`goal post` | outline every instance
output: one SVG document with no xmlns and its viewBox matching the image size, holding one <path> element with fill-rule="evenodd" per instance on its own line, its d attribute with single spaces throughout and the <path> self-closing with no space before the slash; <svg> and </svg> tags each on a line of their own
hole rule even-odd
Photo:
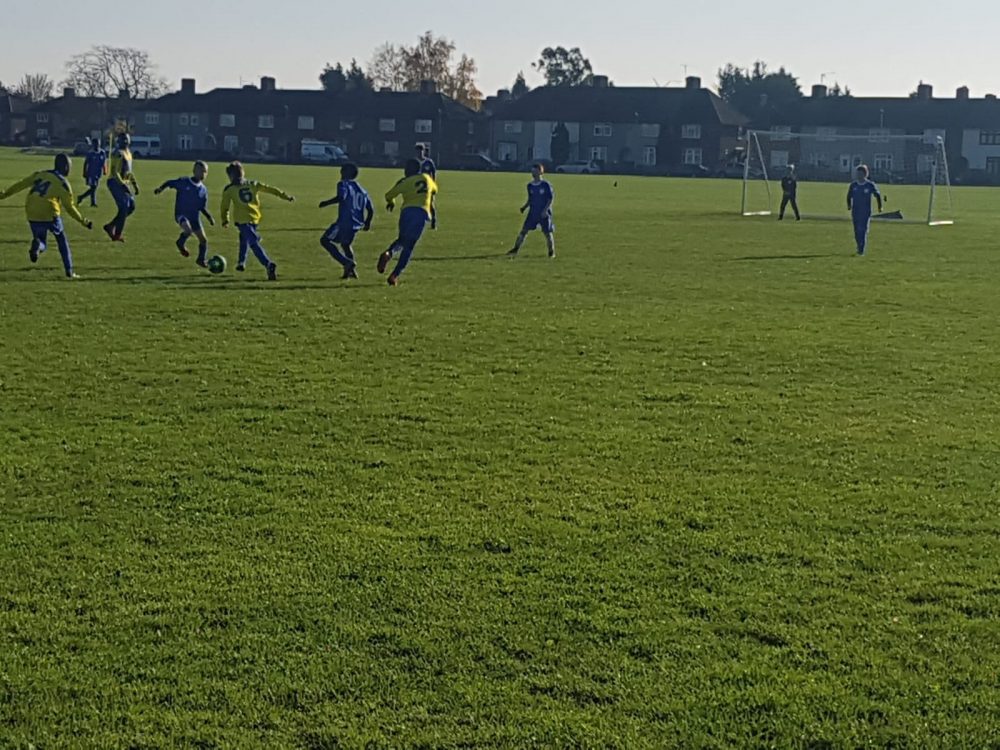
<svg viewBox="0 0 1000 750">
<path fill-rule="evenodd" d="M 847 218 L 846 189 L 858 165 L 869 166 L 872 180 L 878 184 L 885 200 L 885 212 L 877 220 L 944 226 L 954 223 L 950 173 L 943 131 L 929 131 L 922 135 L 897 134 L 884 129 L 871 129 L 863 132 L 816 128 L 815 132 L 747 131 L 743 145 L 744 161 L 741 214 L 748 217 L 777 215 L 782 195 L 780 180 L 792 166 L 799 183 L 798 201 L 803 217 L 825 219 Z"/>
</svg>

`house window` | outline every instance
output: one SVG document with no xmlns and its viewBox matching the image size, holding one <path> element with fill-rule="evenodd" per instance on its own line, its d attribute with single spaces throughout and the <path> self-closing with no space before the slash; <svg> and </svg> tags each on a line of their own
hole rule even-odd
<svg viewBox="0 0 1000 750">
<path fill-rule="evenodd" d="M 787 167 L 789 163 L 789 152 L 781 150 L 774 150 L 771 152 L 770 165 L 772 167 Z"/>
<path fill-rule="evenodd" d="M 159 125 L 159 112 L 147 112 L 144 117 L 145 125 Z"/>
<path fill-rule="evenodd" d="M 807 157 L 807 164 L 812 167 L 824 169 L 829 167 L 829 158 L 827 154 L 819 152 L 810 152 Z"/>
<path fill-rule="evenodd" d="M 1000 131 L 980 131 L 980 145 L 1000 145 Z"/>
<path fill-rule="evenodd" d="M 361 144 L 360 151 L 361 155 L 365 155 L 370 156 L 375 154 L 375 146 L 373 142 L 366 141 Z"/>
<path fill-rule="evenodd" d="M 877 171 L 892 171 L 894 161 L 893 154 L 878 153 L 874 155 L 873 167 Z"/>
<path fill-rule="evenodd" d="M 935 156 L 928 154 L 920 154 L 917 158 L 917 170 L 918 174 L 927 174 L 931 172 L 934 166 L 935 160 Z M 988 161 L 993 157 L 988 157 Z"/>
<path fill-rule="evenodd" d="M 198 126 L 200 121 L 198 114 L 190 114 L 190 125 L 194 127 Z"/>
<path fill-rule="evenodd" d="M 314 116 L 299 116 L 297 126 L 299 130 L 314 130 Z"/>
<path fill-rule="evenodd" d="M 986 173 L 995 177 L 1000 176 L 1000 157 L 987 157 L 986 162 Z"/>
<path fill-rule="evenodd" d="M 923 140 L 926 145 L 933 145 L 937 143 L 940 138 L 943 142 L 947 132 L 943 129 L 924 129 Z"/>
<path fill-rule="evenodd" d="M 262 154 L 268 154 L 270 151 L 270 139 L 267 137 L 255 137 L 255 152 Z"/>
<path fill-rule="evenodd" d="M 189 115 L 186 113 L 181 113 L 178 118 L 179 126 L 189 126 Z"/>
<path fill-rule="evenodd" d="M 657 147 L 653 146 L 646 146 L 643 150 L 642 162 L 643 166 L 654 167 L 657 165 Z"/>
<path fill-rule="evenodd" d="M 38 112 L 36 115 L 36 122 L 41 124 L 49 122 L 49 114 L 46 112 Z"/>
<path fill-rule="evenodd" d="M 263 129 L 274 129 L 274 115 L 260 115 L 258 118 L 258 128 Z"/>
<path fill-rule="evenodd" d="M 773 141 L 785 141 L 790 140 L 791 130 L 791 126 L 783 125 L 773 126 L 770 132 L 772 142 Z"/>
<path fill-rule="evenodd" d="M 393 118 L 383 118 L 379 120 L 379 132 L 396 132 L 396 120 Z"/>
<path fill-rule="evenodd" d="M 42 128 L 37 130 L 36 131 L 36 140 L 41 141 L 47 141 L 49 137 L 48 129 Z"/>
<path fill-rule="evenodd" d="M 611 123 L 595 123 L 593 129 L 593 135 L 596 137 L 610 137 L 613 133 L 613 127 Z"/>
<path fill-rule="evenodd" d="M 701 124 L 689 124 L 687 125 L 683 125 L 681 134 L 683 139 L 697 140 L 701 139 Z"/>
<path fill-rule="evenodd" d="M 415 132 L 419 134 L 428 134 L 433 132 L 433 124 L 432 120 L 426 119 L 418 119 L 415 123 Z"/>
<path fill-rule="evenodd" d="M 518 147 L 516 143 L 508 142 L 500 142 L 498 145 L 497 155 L 500 162 L 516 162 L 518 159 Z"/>
<path fill-rule="evenodd" d="M 837 132 L 836 127 L 819 127 L 817 130 L 817 139 L 821 141 L 829 141 L 834 140 Z"/>
<path fill-rule="evenodd" d="M 890 131 L 885 128 L 871 128 L 869 131 L 869 141 L 872 142 L 883 143 L 889 141 Z"/>
<path fill-rule="evenodd" d="M 606 146 L 593 146 L 590 151 L 590 157 L 592 161 L 601 162 L 606 162 L 607 158 L 608 150 Z"/>
<path fill-rule="evenodd" d="M 469 121 L 467 129 L 468 135 L 472 136 L 475 135 L 475 123 L 471 121 Z"/>
<path fill-rule="evenodd" d="M 237 136 L 233 135 L 224 135 L 223 149 L 226 153 L 233 154 L 237 153 L 239 149 L 239 141 Z"/>
<path fill-rule="evenodd" d="M 702 149 L 698 148 L 688 148 L 684 150 L 684 165 L 702 165 L 703 154 Z"/>
<path fill-rule="evenodd" d="M 191 135 L 186 134 L 182 134 L 178 136 L 178 146 L 179 150 L 185 151 L 192 150 L 193 146 L 193 139 Z"/>
<path fill-rule="evenodd" d="M 219 123 L 220 127 L 235 127 L 236 123 L 236 119 L 234 114 L 220 114 Z"/>
<path fill-rule="evenodd" d="M 641 136 L 644 138 L 660 138 L 660 125 L 657 123 L 645 123 L 641 125 Z"/>
<path fill-rule="evenodd" d="M 520 134 L 522 131 L 522 121 L 505 121 L 503 126 L 505 134 Z"/>
<path fill-rule="evenodd" d="M 339 123 L 339 129 L 342 131 L 353 131 L 355 128 L 355 121 L 351 120 L 341 119 Z"/>
<path fill-rule="evenodd" d="M 398 157 L 400 152 L 399 142 L 395 141 L 384 141 L 383 154 L 388 157 Z"/>
</svg>

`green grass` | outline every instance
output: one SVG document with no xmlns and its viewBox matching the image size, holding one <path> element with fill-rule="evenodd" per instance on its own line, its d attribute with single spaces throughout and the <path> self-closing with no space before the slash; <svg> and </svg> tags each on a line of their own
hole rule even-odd
<svg viewBox="0 0 1000 750">
<path fill-rule="evenodd" d="M 393 236 L 393 220 L 382 211 L 372 234 L 360 236 L 363 278 L 346 285 L 317 242 L 333 214 L 314 205 L 334 192 L 335 170 L 252 166 L 249 173 L 296 194 L 298 203 L 267 202 L 262 233 L 282 277 L 273 285 L 252 260 L 247 273 L 212 277 L 176 255 L 171 196 L 152 197 L 152 188 L 187 165 L 142 162 L 136 172 L 145 190 L 122 247 L 68 222 L 81 281 L 65 282 L 54 247 L 36 268 L 28 264 L 21 196 L 0 204 L 0 748 L 861 748 L 1000 748 L 1000 522 L 997 514 L 1000 419 L 996 192 L 959 189 L 955 227 L 875 226 L 870 258 L 855 259 L 849 222 L 786 223 L 738 218 L 739 182 L 556 177 L 559 258 L 550 263 L 536 234 L 516 262 L 502 258 L 519 226 L 524 176 L 443 174 L 440 231 L 427 234 L 399 289 L 388 289 L 372 266 Z M 843 187 L 802 185 L 803 207 L 839 212 Z M 49 161 L 5 152 L 0 158 L 0 183 L 6 184 Z M 215 228 L 212 249 L 235 261 L 234 232 Z M 366 169 L 361 182 L 380 196 L 396 175 Z M 208 178 L 215 212 L 224 177 L 215 164 Z M 113 213 L 103 187 L 97 224 Z"/>
</svg>

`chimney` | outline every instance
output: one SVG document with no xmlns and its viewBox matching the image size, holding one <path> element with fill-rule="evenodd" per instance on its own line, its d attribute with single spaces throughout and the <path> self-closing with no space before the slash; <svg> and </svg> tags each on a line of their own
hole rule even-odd
<svg viewBox="0 0 1000 750">
<path fill-rule="evenodd" d="M 181 88 L 180 90 L 182 94 L 194 95 L 196 90 L 196 83 L 195 79 L 189 78 L 183 78 L 181 81 Z"/>
<path fill-rule="evenodd" d="M 420 93 L 426 95 L 433 95 L 437 93 L 437 85 L 436 81 L 432 80 L 422 80 L 420 84 Z"/>
<path fill-rule="evenodd" d="M 128 99 L 130 95 L 128 89 L 119 89 L 118 94 L 118 99 Z"/>
<path fill-rule="evenodd" d="M 276 90 L 276 80 L 272 77 L 265 76 L 261 78 L 260 83 L 260 90 L 263 92 L 272 92 Z"/>
<path fill-rule="evenodd" d="M 984 98 L 988 101 L 997 101 L 998 98 L 996 94 L 986 94 Z"/>
<path fill-rule="evenodd" d="M 593 88 L 598 88 L 603 89 L 608 88 L 609 84 L 609 77 L 602 75 L 593 75 L 592 77 L 591 84 Z"/>
<path fill-rule="evenodd" d="M 933 86 L 922 82 L 918 85 L 917 92 L 917 98 L 921 100 L 929 100 L 933 98 Z"/>
<path fill-rule="evenodd" d="M 958 88 L 956 92 L 956 99 L 966 101 L 970 99 L 970 90 L 967 86 L 963 86 Z"/>
<path fill-rule="evenodd" d="M 75 97 L 76 93 L 75 88 L 69 87 L 63 88 L 63 98 L 67 99 L 71 99 Z"/>
<path fill-rule="evenodd" d="M 512 95 L 509 89 L 500 89 L 497 93 L 497 98 L 502 102 L 507 102 L 512 99 Z"/>
<path fill-rule="evenodd" d="M 379 89 L 380 94 L 381 93 L 390 93 L 393 91 L 392 87 L 384 86 Z"/>
<path fill-rule="evenodd" d="M 812 86 L 812 99 L 822 99 L 827 97 L 828 93 L 828 87 L 823 84 L 819 84 Z"/>
<path fill-rule="evenodd" d="M 700 90 L 702 87 L 702 82 L 700 77 L 692 76 L 688 76 L 685 81 L 685 85 L 686 89 L 691 90 Z"/>
</svg>

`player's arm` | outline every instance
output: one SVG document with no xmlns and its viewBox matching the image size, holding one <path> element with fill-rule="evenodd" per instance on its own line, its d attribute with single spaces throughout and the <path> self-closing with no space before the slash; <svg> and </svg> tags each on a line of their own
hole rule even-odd
<svg viewBox="0 0 1000 750">
<path fill-rule="evenodd" d="M 874 191 L 874 195 L 876 200 L 879 214 L 883 212 L 883 199 L 882 195 L 880 191 L 876 186 Z"/>
<path fill-rule="evenodd" d="M 137 196 L 140 194 L 140 189 L 138 184 L 133 173 L 130 170 L 127 175 L 127 179 L 130 186 L 134 194 Z"/>
<path fill-rule="evenodd" d="M 220 214 L 223 227 L 227 227 L 229 223 L 229 216 L 232 199 L 229 188 L 223 191 Z"/>
<path fill-rule="evenodd" d="M 84 218 L 78 208 L 71 187 L 60 187 L 58 198 L 63 208 L 67 214 L 83 226 L 89 230 L 93 227 L 92 222 Z"/>
<path fill-rule="evenodd" d="M 365 218 L 364 231 L 369 231 L 373 221 L 375 212 L 373 203 L 370 198 L 368 198 L 365 207 Z"/>
<path fill-rule="evenodd" d="M 30 187 L 34 184 L 35 175 L 31 175 L 15 183 L 0 193 L 0 200 L 2 200 L 12 196 Z"/>
<path fill-rule="evenodd" d="M 340 203 L 341 201 L 340 187 L 338 185 L 338 191 L 336 195 L 328 200 L 324 201 L 319 204 L 319 208 L 325 208 L 329 206 L 335 205 Z"/>
<path fill-rule="evenodd" d="M 387 210 L 390 212 L 394 211 L 396 198 L 402 195 L 402 187 L 403 180 L 400 180 L 386 193 L 385 198 Z"/>
<path fill-rule="evenodd" d="M 175 180 L 168 180 L 154 190 L 154 194 L 157 195 L 161 194 L 163 191 L 169 188 L 176 189 Z"/>
<path fill-rule="evenodd" d="M 431 187 L 431 197 L 430 201 L 431 209 L 431 228 L 437 230 L 437 208 L 436 204 L 437 192 L 437 188 Z"/>
<path fill-rule="evenodd" d="M 849 188 L 847 195 L 847 207 L 848 211 L 852 210 L 853 206 L 853 194 L 851 189 Z"/>
<path fill-rule="evenodd" d="M 289 202 L 294 202 L 295 198 L 294 197 L 275 187 L 267 185 L 263 183 L 258 183 L 258 188 L 260 192 L 272 195 Z"/>
</svg>

